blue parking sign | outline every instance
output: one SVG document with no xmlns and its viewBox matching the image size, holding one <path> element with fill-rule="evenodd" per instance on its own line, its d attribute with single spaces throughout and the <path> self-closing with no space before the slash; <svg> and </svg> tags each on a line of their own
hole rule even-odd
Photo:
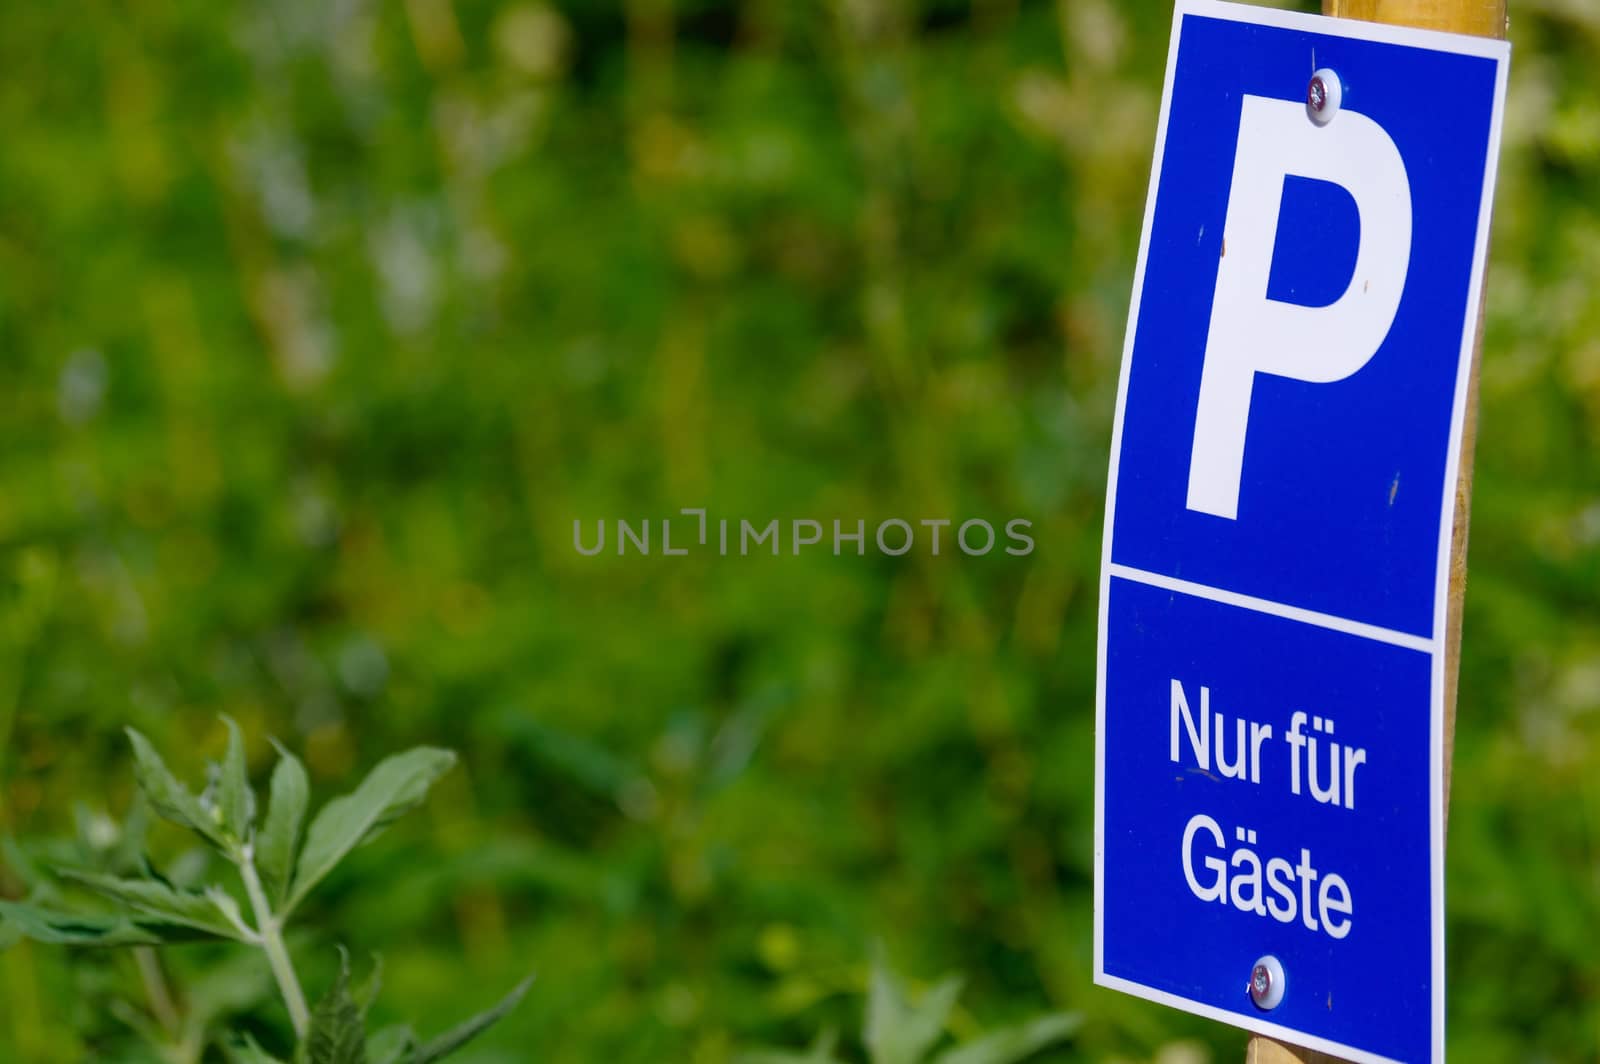
<svg viewBox="0 0 1600 1064">
<path fill-rule="evenodd" d="M 1443 699 L 1448 571 L 1466 392 L 1480 302 L 1509 51 L 1503 42 L 1199 0 L 1178 2 L 1121 378 L 1109 481 L 1101 589 L 1097 748 L 1095 980 L 1104 985 L 1359 1062 L 1443 1059 Z"/>
</svg>

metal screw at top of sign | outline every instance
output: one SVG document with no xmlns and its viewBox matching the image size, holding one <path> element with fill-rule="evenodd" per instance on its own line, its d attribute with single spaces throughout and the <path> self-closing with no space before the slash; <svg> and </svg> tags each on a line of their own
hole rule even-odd
<svg viewBox="0 0 1600 1064">
<path fill-rule="evenodd" d="M 1322 68 L 1315 71 L 1310 81 L 1307 92 L 1307 111 L 1311 120 L 1319 126 L 1326 126 L 1339 111 L 1342 104 L 1342 82 L 1337 73 L 1329 68 Z"/>
<path fill-rule="evenodd" d="M 1286 976 L 1282 965 L 1275 956 L 1267 955 L 1257 960 L 1252 968 L 1247 991 L 1255 1007 L 1268 1012 L 1282 1002 L 1286 988 Z"/>
</svg>

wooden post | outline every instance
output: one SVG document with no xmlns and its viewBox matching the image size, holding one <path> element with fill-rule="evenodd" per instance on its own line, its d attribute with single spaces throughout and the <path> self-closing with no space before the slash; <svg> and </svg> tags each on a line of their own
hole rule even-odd
<svg viewBox="0 0 1600 1064">
<path fill-rule="evenodd" d="M 1477 425 L 1478 369 L 1482 344 L 1482 313 L 1473 355 L 1461 443 L 1462 451 L 1456 488 L 1454 534 L 1452 541 L 1446 632 L 1443 781 L 1445 810 L 1447 818 L 1458 678 L 1472 476 Z M 1500 38 L 1506 36 L 1506 0 L 1322 0 L 1325 15 Z M 1247 1049 L 1246 1064 L 1336 1064 L 1338 1059 L 1322 1053 L 1281 1043 L 1262 1036 L 1252 1036 Z"/>
</svg>

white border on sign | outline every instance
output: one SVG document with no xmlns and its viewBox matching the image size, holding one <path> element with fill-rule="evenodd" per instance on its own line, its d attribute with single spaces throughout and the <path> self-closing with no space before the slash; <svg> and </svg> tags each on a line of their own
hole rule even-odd
<svg viewBox="0 0 1600 1064">
<path fill-rule="evenodd" d="M 1425 653 L 1432 653 L 1437 645 L 1436 638 L 1426 638 L 1399 631 L 1225 590 L 1112 562 L 1109 575 L 1198 598 L 1239 607 Z"/>
<path fill-rule="evenodd" d="M 1450 557 L 1454 540 L 1466 530 L 1455 527 L 1455 500 L 1469 381 L 1482 301 L 1493 201 L 1502 136 L 1510 44 L 1503 40 L 1298 13 L 1212 0 L 1176 0 L 1154 151 L 1119 378 L 1108 479 L 1103 536 L 1097 648 L 1094 850 L 1094 983 L 1314 1050 L 1341 1056 L 1359 1064 L 1396 1064 L 1388 1058 L 1306 1034 L 1246 1014 L 1218 1008 L 1106 974 L 1104 967 L 1103 920 L 1104 864 L 1105 695 L 1109 590 L 1113 569 L 1111 550 L 1125 409 L 1135 335 L 1141 305 L 1157 195 L 1167 136 L 1173 83 L 1183 17 L 1191 15 L 1487 58 L 1496 61 L 1496 79 L 1483 185 L 1456 380 L 1441 506 L 1440 539 L 1436 564 L 1433 636 L 1417 647 L 1431 654 L 1430 743 L 1430 905 L 1432 964 L 1431 1055 L 1436 1064 L 1444 1061 L 1444 870 L 1443 699 Z M 1360 623 L 1316 615 L 1294 618 L 1333 627 Z M 1117 576 L 1137 580 L 1150 575 L 1116 565 Z M 1266 611 L 1289 617 L 1293 608 L 1270 602 Z M 1237 605 L 1261 609 L 1260 601 L 1237 595 Z M 1406 646 L 1371 632 L 1356 632 Z"/>
</svg>

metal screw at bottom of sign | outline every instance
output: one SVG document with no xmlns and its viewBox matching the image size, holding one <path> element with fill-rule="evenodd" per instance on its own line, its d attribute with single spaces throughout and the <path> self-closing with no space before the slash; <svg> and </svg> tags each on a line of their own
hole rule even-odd
<svg viewBox="0 0 1600 1064">
<path fill-rule="evenodd" d="M 1272 1010 L 1283 1000 L 1286 984 L 1285 973 L 1279 960 L 1271 955 L 1266 955 L 1257 960 L 1252 969 L 1247 990 L 1254 1005 L 1264 1011 Z"/>
</svg>

